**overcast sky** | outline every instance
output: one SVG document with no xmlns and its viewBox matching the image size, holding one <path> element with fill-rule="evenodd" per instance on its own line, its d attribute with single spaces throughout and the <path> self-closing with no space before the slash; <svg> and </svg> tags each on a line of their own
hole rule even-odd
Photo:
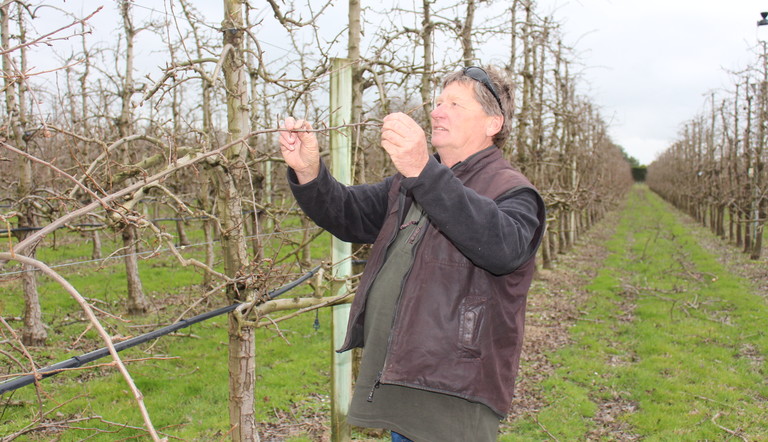
<svg viewBox="0 0 768 442">
<path fill-rule="evenodd" d="M 612 139 L 643 164 L 648 164 L 675 139 L 682 124 L 704 109 L 705 99 L 712 91 L 732 89 L 733 81 L 726 70 L 740 70 L 757 61 L 754 49 L 760 39 L 768 40 L 768 26 L 757 28 L 761 11 L 768 11 L 768 1 L 746 0 L 539 0 L 539 8 L 543 14 L 551 14 L 560 23 L 568 41 L 575 45 L 582 65 L 586 91 L 582 91 L 601 106 L 604 117 L 609 121 Z"/>
<path fill-rule="evenodd" d="M 713 91 L 732 89 L 733 81 L 726 70 L 740 70 L 757 61 L 756 49 L 759 39 L 768 40 L 768 26 L 758 28 L 756 24 L 763 10 L 768 11 L 768 0 L 537 0 L 537 10 L 541 16 L 551 15 L 561 26 L 567 43 L 576 48 L 582 80 L 579 91 L 601 107 L 602 114 L 609 124 L 612 139 L 643 164 L 649 164 L 674 141 L 682 124 L 704 109 L 706 97 Z M 57 0 L 50 2 L 82 16 L 91 12 L 100 5 L 106 6 L 91 22 L 94 29 L 94 39 L 115 37 L 119 23 L 113 0 Z M 221 0 L 198 0 L 193 3 L 206 15 L 206 21 L 215 26 L 222 20 Z M 135 13 L 163 14 L 170 3 L 150 0 L 137 0 Z M 333 14 L 342 15 L 346 21 L 346 0 L 336 0 Z M 340 23 L 338 17 L 330 17 L 330 28 Z M 503 6 L 502 1 L 497 1 L 495 6 Z M 316 6 L 321 0 L 311 0 Z"/>
</svg>

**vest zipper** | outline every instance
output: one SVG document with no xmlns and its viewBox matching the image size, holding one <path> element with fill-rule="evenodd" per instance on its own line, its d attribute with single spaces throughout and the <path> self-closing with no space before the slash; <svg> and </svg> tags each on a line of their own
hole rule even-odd
<svg viewBox="0 0 768 442">
<path fill-rule="evenodd" d="M 407 243 L 412 245 L 419 237 L 421 232 L 422 231 L 424 226 L 419 224 L 417 224 L 407 241 Z"/>
<path fill-rule="evenodd" d="M 367 402 L 373 402 L 373 397 L 375 393 L 375 390 L 379 388 L 381 384 L 382 371 L 378 372 L 377 376 L 373 385 L 367 398 Z"/>
</svg>

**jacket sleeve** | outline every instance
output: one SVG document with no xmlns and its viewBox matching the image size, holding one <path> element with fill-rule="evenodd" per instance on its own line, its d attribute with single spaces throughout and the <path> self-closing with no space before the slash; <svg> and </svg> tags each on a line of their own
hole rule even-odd
<svg viewBox="0 0 768 442">
<path fill-rule="evenodd" d="M 387 179 L 379 183 L 368 185 L 345 186 L 334 179 L 327 167 L 321 162 L 319 177 L 309 183 L 299 184 L 295 172 L 288 168 L 288 180 L 292 191 L 300 207 L 315 223 L 343 241 L 362 243 L 374 243 L 387 213 L 387 197 L 392 178 Z"/>
<path fill-rule="evenodd" d="M 538 213 L 544 213 L 544 202 L 534 189 L 527 187 L 512 189 L 494 200 L 481 195 L 464 185 L 449 168 L 439 163 L 435 158 L 431 158 L 428 164 L 418 177 L 404 179 L 402 186 L 412 192 L 414 198 L 426 212 L 431 222 L 474 264 L 496 275 L 504 275 L 514 271 L 534 255 L 539 243 L 536 233 L 540 225 Z"/>
</svg>

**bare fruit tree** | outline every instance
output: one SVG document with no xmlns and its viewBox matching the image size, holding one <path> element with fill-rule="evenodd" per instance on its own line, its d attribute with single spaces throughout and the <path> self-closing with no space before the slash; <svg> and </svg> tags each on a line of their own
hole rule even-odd
<svg viewBox="0 0 768 442">
<path fill-rule="evenodd" d="M 649 166 L 647 181 L 651 189 L 711 229 L 713 233 L 732 242 L 756 261 L 762 256 L 764 228 L 768 214 L 768 178 L 766 145 L 768 113 L 768 72 L 766 43 L 762 42 L 755 66 L 733 74 L 734 81 L 733 90 L 723 97 L 711 92 L 701 112 L 684 123 L 676 141 Z"/>
<path fill-rule="evenodd" d="M 0 31 L 2 48 L 11 48 L 11 20 L 15 19 L 17 27 L 19 49 L 16 54 L 7 50 L 3 51 L 2 58 L 6 117 L 5 126 L 8 139 L 22 151 L 29 152 L 31 145 L 31 135 L 35 132 L 29 123 L 27 105 L 28 84 L 25 75 L 27 64 L 27 56 L 25 24 L 25 9 L 21 3 L 6 2 L 0 8 Z M 31 160 L 25 157 L 17 157 L 15 171 L 16 180 L 15 215 L 17 221 L 16 238 L 23 241 L 38 224 L 39 204 L 37 198 Z M 25 307 L 23 317 L 24 327 L 22 333 L 22 342 L 26 345 L 42 345 L 46 342 L 47 334 L 43 324 L 36 275 L 32 267 L 25 265 L 23 275 L 24 301 Z M 31 247 L 25 254 L 31 258 L 35 257 L 37 247 Z"/>
<path fill-rule="evenodd" d="M 352 128 L 356 181 L 371 183 L 395 172 L 379 143 L 380 118 L 393 111 L 409 112 L 429 131 L 431 102 L 442 76 L 469 64 L 501 64 L 518 84 L 512 139 L 502 149 L 506 157 L 532 179 L 548 203 L 550 229 L 541 252 L 543 266 L 549 266 L 623 197 L 632 182 L 622 150 L 608 137 L 608 126 L 589 98 L 579 94 L 579 77 L 573 74 L 574 51 L 563 42 L 555 19 L 539 16 L 533 0 L 449 2 L 421 1 L 402 8 L 349 0 L 346 21 L 338 19 L 336 4 L 225 1 L 220 24 L 205 20 L 213 11 L 209 3 L 190 0 L 168 1 L 166 10 L 138 8 L 131 0 L 120 0 L 111 9 L 116 29 L 98 29 L 120 36 L 99 46 L 86 18 L 70 18 L 67 55 L 59 60 L 66 96 L 29 76 L 24 60 L 41 49 L 23 42 L 40 40 L 24 35 L 24 4 L 6 1 L 2 7 L 4 99 L 0 181 L 6 230 L 17 235 L 0 268 L 8 268 L 14 252 L 43 269 L 51 267 L 34 259 L 35 246 L 48 246 L 57 229 L 76 231 L 92 243 L 97 267 L 118 255 L 125 260 L 126 275 L 118 295 L 131 299 L 99 314 L 95 322 L 120 321 L 124 315 L 149 311 L 161 321 L 176 320 L 163 313 L 175 293 L 144 293 L 140 271 L 160 260 L 162 253 L 173 258 L 161 262 L 165 273 L 192 267 L 201 278 L 189 283 L 189 309 L 212 304 L 237 306 L 228 318 L 228 427 L 221 430 L 234 440 L 259 440 L 255 411 L 259 386 L 255 368 L 260 364 L 256 328 L 272 327 L 289 317 L 349 300 L 324 296 L 325 282 L 317 278 L 312 296 L 270 300 L 267 292 L 313 267 L 328 269 L 327 257 L 318 259 L 317 238 L 322 232 L 298 214 L 289 191 L 274 137 L 281 118 L 291 115 L 312 120 L 326 161 L 329 133 Z M 353 118 L 348 127 L 329 127 L 328 89 L 331 59 L 346 53 L 353 70 Z M 185 253 L 187 222 L 202 230 L 204 252 L 198 260 Z M 14 368 L 34 373 L 45 348 L 15 358 Z M 145 431 L 157 438 L 148 415 L 164 411 L 150 409 L 143 413 Z M 119 244 L 117 249 L 99 256 L 101 238 Z M 104 342 L 111 345 L 113 326 L 107 326 Z M 24 107 L 31 103 L 43 103 L 50 111 Z M 167 217 L 175 223 L 170 233 L 161 223 Z M 97 301 L 84 298 L 84 313 Z M 140 408 L 142 392 L 131 389 Z M 28 97 L 34 91 L 47 99 Z M 285 309 L 297 310 L 276 318 Z M 21 344 L 12 350 L 23 355 Z"/>
</svg>

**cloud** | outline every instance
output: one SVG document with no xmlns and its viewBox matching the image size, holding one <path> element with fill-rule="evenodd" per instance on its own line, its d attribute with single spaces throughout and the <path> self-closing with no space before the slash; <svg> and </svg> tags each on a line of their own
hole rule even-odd
<svg viewBox="0 0 768 442">
<path fill-rule="evenodd" d="M 561 21 L 566 41 L 574 44 L 584 66 L 583 76 L 588 88 L 587 94 L 597 103 L 610 121 L 612 138 L 631 155 L 647 164 L 676 139 L 680 126 L 700 112 L 712 91 L 729 89 L 732 82 L 727 70 L 741 70 L 758 58 L 751 49 L 758 44 L 759 31 L 756 25 L 760 11 L 768 7 L 757 0 L 741 0 L 734 2 L 707 0 L 648 0 L 641 2 L 598 0 L 561 1 L 553 0 L 540 2 L 545 11 L 549 8 L 556 20 Z"/>
</svg>

